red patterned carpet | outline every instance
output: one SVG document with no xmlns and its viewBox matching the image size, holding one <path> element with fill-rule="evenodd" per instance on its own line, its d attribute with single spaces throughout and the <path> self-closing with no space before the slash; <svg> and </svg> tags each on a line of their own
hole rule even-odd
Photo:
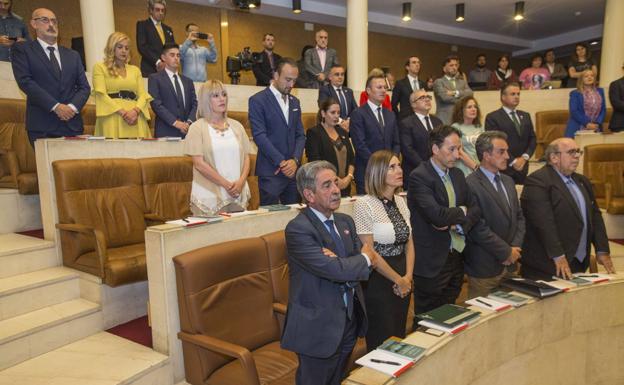
<svg viewBox="0 0 624 385">
<path fill-rule="evenodd" d="M 151 327 L 148 326 L 147 316 L 144 316 L 112 328 L 106 331 L 113 334 L 132 341 L 138 343 L 147 347 L 152 348 L 152 342 Z"/>
</svg>

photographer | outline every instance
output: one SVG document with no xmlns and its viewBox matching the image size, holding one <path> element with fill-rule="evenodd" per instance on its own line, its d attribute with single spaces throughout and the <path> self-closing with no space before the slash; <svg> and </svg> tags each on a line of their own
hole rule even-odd
<svg viewBox="0 0 624 385">
<path fill-rule="evenodd" d="M 191 23 L 186 26 L 187 38 L 180 48 L 181 59 L 183 71 L 183 75 L 187 76 L 195 82 L 204 82 L 207 80 L 206 63 L 216 63 L 217 59 L 217 51 L 214 40 L 214 36 L 210 33 L 201 33 L 198 26 L 195 24 Z M 197 40 L 207 40 L 209 48 L 199 45 Z"/>
<path fill-rule="evenodd" d="M 255 77 L 256 77 L 256 86 L 269 86 L 270 82 L 272 78 L 278 63 L 282 57 L 273 51 L 275 40 L 274 34 L 268 33 L 264 35 L 262 43 L 264 50 L 256 54 L 260 60 L 254 62 L 252 69 Z"/>
</svg>

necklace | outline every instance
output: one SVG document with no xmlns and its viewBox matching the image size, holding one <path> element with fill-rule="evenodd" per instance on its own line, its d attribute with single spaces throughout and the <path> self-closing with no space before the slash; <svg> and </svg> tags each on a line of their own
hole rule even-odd
<svg viewBox="0 0 624 385">
<path fill-rule="evenodd" d="M 229 125 L 227 122 L 223 122 L 223 126 L 221 127 L 213 122 L 210 122 L 210 126 L 221 136 L 225 136 L 225 132 L 229 129 Z"/>
</svg>

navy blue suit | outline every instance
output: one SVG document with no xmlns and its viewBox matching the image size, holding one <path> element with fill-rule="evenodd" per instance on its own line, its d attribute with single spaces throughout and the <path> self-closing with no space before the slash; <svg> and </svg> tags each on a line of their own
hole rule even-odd
<svg viewBox="0 0 624 385">
<path fill-rule="evenodd" d="M 282 112 L 280 105 L 269 87 L 255 94 L 249 100 L 249 119 L 252 129 L 253 137 L 258 149 L 255 174 L 259 177 L 260 205 L 281 203 L 290 204 L 297 202 L 298 196 L 294 177 L 289 179 L 279 170 L 280 164 L 283 160 L 296 159 L 298 163 L 302 156 L 305 144 L 305 136 L 301 118 L 301 109 L 299 100 L 292 95 L 288 95 L 289 105 L 289 118 L 287 123 Z"/>
<path fill-rule="evenodd" d="M 90 87 L 86 78 L 83 66 L 78 53 L 62 46 L 58 46 L 60 58 L 61 73 L 60 78 L 56 76 L 49 58 L 38 41 L 34 40 L 15 44 L 12 49 L 12 66 L 15 79 L 19 87 L 27 95 L 26 108 L 26 126 L 31 143 L 40 138 L 68 136 L 75 136 L 83 133 L 83 122 L 80 113 L 90 94 Z M 52 109 L 57 103 L 74 105 L 79 112 L 69 121 L 61 121 Z"/>
<path fill-rule="evenodd" d="M 335 225 L 344 247 L 345 255 L 341 256 L 327 228 L 310 208 L 306 208 L 286 226 L 285 235 L 288 253 L 289 277 L 289 295 L 288 308 L 281 343 L 282 348 L 298 353 L 300 363 L 297 374 L 297 384 L 323 385 L 328 384 L 339 384 L 348 358 L 358 336 L 363 336 L 367 328 L 367 322 L 362 289 L 358 281 L 368 280 L 370 272 L 366 259 L 360 252 L 362 244 L 357 235 L 353 219 L 346 214 L 334 213 Z M 354 290 L 354 305 L 353 316 L 349 320 L 343 295 L 347 281 Z M 340 257 L 328 257 L 323 254 L 322 247 L 331 250 Z"/>
<path fill-rule="evenodd" d="M 155 137 L 180 137 L 184 138 L 186 135 L 172 125 L 177 120 L 184 122 L 193 122 L 196 120 L 197 106 L 197 100 L 194 85 L 191 79 L 185 76 L 178 74 L 178 78 L 184 89 L 184 106 L 179 106 L 175 90 L 166 70 L 151 74 L 148 78 L 148 92 L 154 98 L 151 102 L 151 106 L 156 115 L 155 128 Z"/>
<path fill-rule="evenodd" d="M 344 119 L 348 118 L 352 112 L 358 108 L 358 106 L 355 100 L 353 92 L 350 88 L 344 86 L 340 88 L 342 88 L 346 103 L 347 111 L 343 111 L 341 107 L 340 116 L 343 120 Z M 319 88 L 318 103 L 319 106 L 325 99 L 332 98 L 339 102 L 340 100 L 337 92 L 331 84 L 327 84 Z"/>
<path fill-rule="evenodd" d="M 400 153 L 399 134 L 395 114 L 385 108 L 381 108 L 383 120 L 385 124 L 383 128 L 379 123 L 376 116 L 366 102 L 351 114 L 350 133 L 356 154 L 355 173 L 355 180 L 358 194 L 364 194 L 364 176 L 367 163 L 372 153 L 384 149 L 390 150 L 398 155 Z"/>
</svg>

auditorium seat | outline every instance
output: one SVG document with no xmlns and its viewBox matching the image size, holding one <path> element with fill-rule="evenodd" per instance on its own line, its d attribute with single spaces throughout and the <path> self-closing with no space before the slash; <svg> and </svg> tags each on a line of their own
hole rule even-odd
<svg viewBox="0 0 624 385">
<path fill-rule="evenodd" d="M 269 259 L 264 241 L 259 238 L 251 238 L 217 244 L 199 249 L 174 257 L 181 331 L 178 335 L 182 342 L 186 379 L 191 385 L 254 385 L 267 384 L 294 385 L 298 361 L 295 353 L 279 348 L 281 331 L 276 313 L 283 311 L 283 306 L 275 306 Z"/>
<path fill-rule="evenodd" d="M 144 233 L 146 226 L 144 215 L 146 211 L 142 185 L 141 167 L 136 159 L 102 159 L 62 160 L 51 163 L 54 173 L 59 222 L 56 226 L 60 231 L 61 246 L 64 265 L 101 277 L 104 283 L 112 287 L 147 279 Z"/>
<path fill-rule="evenodd" d="M 148 214 L 146 218 L 157 223 L 163 223 L 164 221 L 185 218 L 191 215 L 190 208 L 190 198 L 193 175 L 193 165 L 191 157 L 156 157 L 139 159 L 142 177 L 142 185 Z"/>
<path fill-rule="evenodd" d="M 624 214 L 624 144 L 597 144 L 584 147 L 583 171 L 584 175 L 589 178 L 594 188 L 594 190 L 599 206 L 604 209 L 610 214 Z"/>
<path fill-rule="evenodd" d="M 253 138 L 251 127 L 251 124 L 248 117 L 248 113 L 245 111 L 228 111 L 228 117 L 238 121 L 241 123 L 247 133 L 249 138 Z M 316 125 L 316 113 L 302 113 L 302 122 L 304 131 Z"/>
<path fill-rule="evenodd" d="M 247 180 L 250 191 L 250 198 L 247 209 L 250 210 L 255 210 L 259 208 L 260 199 L 259 195 L 259 191 L 258 178 L 255 174 L 256 161 L 257 155 L 255 154 L 250 154 L 250 171 Z"/>
<path fill-rule="evenodd" d="M 29 142 L 28 136 L 25 127 L 23 123 L 13 122 L 0 123 L 0 188 L 4 188 L 17 189 L 20 194 L 28 195 L 33 194 L 38 194 L 38 184 L 35 153 Z"/>
</svg>

